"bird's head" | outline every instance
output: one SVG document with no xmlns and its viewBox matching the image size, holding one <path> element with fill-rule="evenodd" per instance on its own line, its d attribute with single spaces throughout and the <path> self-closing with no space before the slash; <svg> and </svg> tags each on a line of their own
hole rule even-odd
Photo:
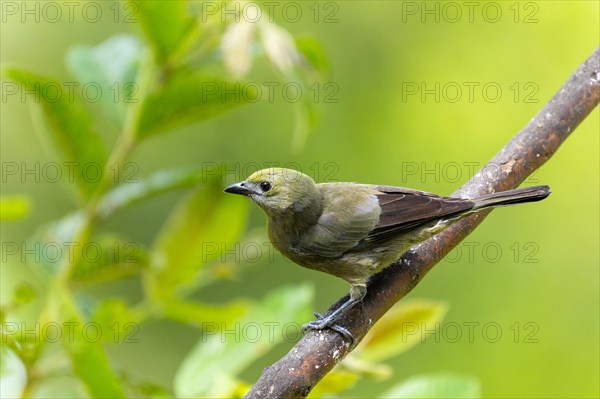
<svg viewBox="0 0 600 399">
<path fill-rule="evenodd" d="M 304 211 L 308 207 L 316 207 L 320 208 L 321 195 L 315 183 L 312 178 L 296 170 L 283 168 L 270 168 L 257 171 L 244 180 L 227 187 L 224 191 L 228 193 L 238 194 L 248 196 L 270 215 L 282 215 L 288 213 L 299 213 Z"/>
</svg>

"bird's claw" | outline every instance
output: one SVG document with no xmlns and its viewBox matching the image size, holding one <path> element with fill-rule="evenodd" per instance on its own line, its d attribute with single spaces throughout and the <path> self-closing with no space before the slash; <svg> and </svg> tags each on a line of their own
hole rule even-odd
<svg viewBox="0 0 600 399">
<path fill-rule="evenodd" d="M 354 338 L 350 332 L 345 328 L 332 322 L 334 321 L 322 316 L 319 312 L 314 312 L 314 316 L 318 318 L 303 325 L 302 328 L 303 334 L 310 330 L 322 330 L 328 328 L 339 333 L 350 341 L 351 345 L 354 341 Z"/>
</svg>

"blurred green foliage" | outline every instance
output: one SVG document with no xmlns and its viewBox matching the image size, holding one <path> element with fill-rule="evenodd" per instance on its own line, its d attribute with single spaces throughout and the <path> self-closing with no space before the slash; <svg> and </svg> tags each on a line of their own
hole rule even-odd
<svg viewBox="0 0 600 399">
<path fill-rule="evenodd" d="M 235 246 L 244 232 L 248 204 L 221 193 L 222 172 L 209 177 L 198 168 L 160 170 L 144 180 L 126 178 L 121 184 L 110 177 L 126 175 L 126 163 L 133 149 L 150 136 L 210 118 L 244 104 L 240 99 L 240 84 L 209 75 L 207 66 L 194 65 L 194 57 L 204 57 L 205 53 L 188 54 L 203 41 L 201 16 L 191 17 L 184 2 L 133 2 L 150 48 L 132 35 L 116 35 L 95 46 L 74 46 L 67 52 L 66 63 L 81 85 L 95 85 L 105 94 L 116 86 L 115 95 L 125 100 L 121 103 L 106 95 L 98 104 L 99 115 L 112 121 L 121 132 L 109 156 L 94 126 L 95 114 L 86 108 L 84 99 L 56 94 L 68 91 L 68 85 L 16 66 L 4 67 L 1 75 L 34 95 L 41 108 L 40 125 L 45 126 L 62 160 L 74 165 L 97 165 L 100 178 L 92 180 L 80 173 L 74 181 L 81 206 L 77 211 L 41 228 L 32 242 L 42 259 L 45 247 L 57 245 L 76 249 L 58 253 L 39 275 L 46 292 L 40 294 L 41 310 L 35 323 L 41 333 L 22 336 L 23 325 L 8 320 L 3 327 L 3 343 L 11 353 L 9 369 L 22 369 L 22 380 L 5 388 L 24 397 L 43 395 L 54 376 L 38 369 L 50 352 L 54 360 L 66 355 L 70 361 L 56 371 L 77 377 L 71 387 L 58 390 L 57 395 L 74 390 L 78 395 L 103 398 L 139 395 L 143 385 L 149 396 L 165 394 L 171 387 L 161 388 L 150 380 L 131 382 L 125 370 L 113 369 L 102 345 L 112 342 L 134 343 L 139 326 L 156 319 L 170 319 L 198 327 L 204 335 L 227 330 L 229 324 L 248 326 L 259 321 L 277 321 L 267 335 L 257 332 L 258 339 L 224 340 L 220 335 L 202 339 L 182 361 L 173 384 L 176 397 L 223 397 L 242 394 L 250 385 L 237 375 L 283 340 L 284 327 L 308 318 L 314 293 L 308 285 L 274 289 L 262 301 L 234 300 L 222 305 L 190 300 L 191 294 L 223 277 L 222 269 L 215 265 L 227 249 Z M 116 212 L 168 191 L 195 187 L 174 209 L 149 248 L 112 233 L 98 233 L 99 225 Z M 304 38 L 298 48 L 288 32 L 271 22 L 261 26 L 262 45 L 268 58 L 282 73 L 308 85 L 302 74 L 311 79 L 326 62 L 317 42 Z M 383 322 L 380 328 L 387 340 L 375 334 L 347 364 L 355 364 L 345 372 L 333 372 L 328 380 L 356 381 L 358 375 L 378 367 L 360 362 L 361 353 L 371 354 L 371 362 L 383 348 L 387 357 L 394 353 L 394 339 Z M 139 276 L 144 292 L 138 303 L 129 304 L 117 297 L 100 298 L 86 293 L 91 287 Z M 239 71 L 240 55 L 255 43 L 237 32 L 241 29 L 254 30 L 254 25 L 234 21 L 221 24 L 224 48 L 235 46 L 233 73 L 244 76 L 248 71 Z M 10 304 L 2 306 L 3 319 L 18 318 L 18 308 L 35 299 L 37 291 L 29 285 L 19 285 Z M 8 220 L 25 215 L 27 199 L 5 199 L 3 216 Z M 333 385 L 324 382 L 324 393 L 337 393 L 349 384 Z M 67 337 L 59 333 L 64 326 L 71 328 Z M 57 329 L 49 340 L 49 325 Z M 256 91 L 243 93 L 256 100 Z M 90 260 L 89 249 L 99 255 Z M 23 265 L 35 269 L 29 260 Z M 308 113 L 299 119 L 312 119 Z M 88 335 L 92 325 L 95 335 Z M 62 342 L 62 349 L 52 344 Z"/>
<path fill-rule="evenodd" d="M 455 2 L 263 2 L 260 23 L 249 23 L 254 3 L 165 1 L 78 3 L 71 21 L 65 4 L 58 22 L 45 4 L 31 1 L 26 15 L 20 2 L 3 2 L 2 49 L 2 262 L 1 266 L 2 396 L 43 397 L 88 397 L 241 396 L 265 366 L 277 359 L 298 337 L 298 326 L 309 319 L 309 310 L 324 309 L 348 289 L 343 282 L 299 268 L 277 255 L 267 243 L 262 215 L 242 200 L 220 194 L 223 186 L 260 168 L 273 165 L 299 168 L 319 181 L 355 181 L 408 186 L 447 195 L 465 181 L 529 119 L 598 43 L 598 2 L 482 2 L 469 7 Z M 353 396 L 376 397 L 598 397 L 599 276 L 598 113 L 597 109 L 549 163 L 524 184 L 549 183 L 554 193 L 546 202 L 496 213 L 416 287 L 415 295 L 439 300 L 406 299 L 377 324 L 362 344 L 315 388 L 311 397 Z M 69 162 L 100 166 L 100 179 L 90 179 L 97 168 L 55 181 L 43 167 L 57 164 L 66 172 Z M 256 324 L 275 338 L 250 336 Z M 81 12 L 99 3 L 101 19 Z"/>
</svg>

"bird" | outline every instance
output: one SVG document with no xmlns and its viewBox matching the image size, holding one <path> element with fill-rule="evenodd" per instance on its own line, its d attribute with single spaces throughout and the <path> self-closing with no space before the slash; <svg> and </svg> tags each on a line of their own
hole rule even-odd
<svg viewBox="0 0 600 399">
<path fill-rule="evenodd" d="M 309 176 L 294 169 L 272 167 L 254 172 L 244 180 L 225 187 L 224 192 L 248 197 L 266 213 L 269 239 L 277 250 L 286 257 L 300 266 L 327 273 L 347 281 L 351 286 L 349 299 L 333 312 L 325 317 L 315 311 L 317 319 L 303 325 L 302 331 L 332 329 L 353 341 L 352 334 L 336 322 L 348 309 L 361 302 L 367 292 L 367 283 L 370 277 L 394 263 L 411 247 L 433 236 L 467 215 L 488 208 L 544 200 L 550 193 L 549 186 L 536 186 L 497 192 L 472 198 L 446 197 L 423 191 L 393 186 L 339 182 L 317 183 Z"/>
</svg>

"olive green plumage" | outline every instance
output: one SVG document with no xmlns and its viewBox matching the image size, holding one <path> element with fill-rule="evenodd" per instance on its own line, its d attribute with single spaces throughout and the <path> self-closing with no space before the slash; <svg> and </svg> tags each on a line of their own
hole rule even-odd
<svg viewBox="0 0 600 399">
<path fill-rule="evenodd" d="M 465 215 L 490 207 L 541 200 L 549 195 L 549 187 L 542 186 L 505 191 L 471 199 L 451 198 L 405 188 L 352 183 L 315 183 L 310 177 L 295 170 L 279 168 L 271 168 L 258 171 L 243 181 L 227 187 L 226 192 L 248 196 L 267 213 L 269 237 L 276 248 L 285 256 L 299 265 L 328 273 L 348 281 L 352 286 L 350 303 L 344 309 L 361 300 L 366 292 L 366 283 L 369 277 L 396 261 L 407 249 L 439 232 Z M 323 321 L 309 323 L 308 328 L 333 327 L 331 315 Z M 335 330 L 345 334 L 346 330 L 338 326 Z"/>
</svg>

